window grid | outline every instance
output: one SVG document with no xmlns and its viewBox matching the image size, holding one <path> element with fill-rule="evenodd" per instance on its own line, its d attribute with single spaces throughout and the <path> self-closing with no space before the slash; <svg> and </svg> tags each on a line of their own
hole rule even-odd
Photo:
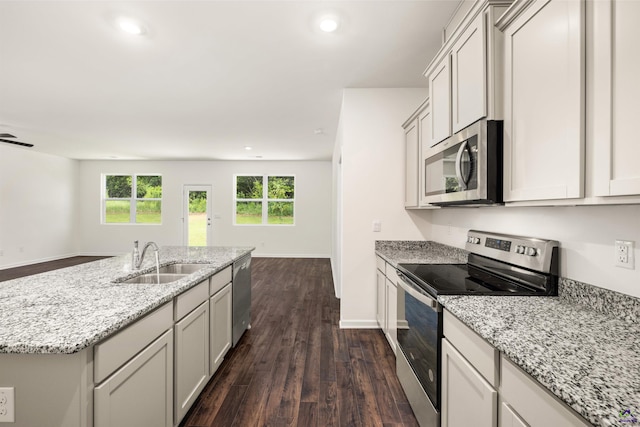
<svg viewBox="0 0 640 427">
<path fill-rule="evenodd" d="M 157 225 L 161 225 L 162 221 L 162 197 L 158 198 L 137 197 L 138 181 L 138 177 L 147 176 L 154 176 L 162 178 L 162 175 L 158 174 L 103 174 L 102 185 L 102 207 L 101 211 L 102 217 L 102 224 L 120 224 Z M 131 186 L 130 197 L 123 198 L 107 197 L 107 177 L 111 176 L 124 177 L 131 177 Z M 160 212 L 160 222 L 137 222 L 138 202 L 159 202 Z M 123 221 L 107 221 L 107 203 L 110 202 L 129 202 L 129 219 L 127 222 Z"/>
<path fill-rule="evenodd" d="M 249 226 L 253 225 L 264 226 L 295 226 L 295 175 L 288 175 L 284 174 L 272 175 L 237 174 L 234 177 L 234 211 L 233 215 L 234 221 L 234 225 L 243 226 Z M 262 186 L 262 197 L 258 198 L 238 198 L 238 177 L 260 177 Z M 269 178 L 281 178 L 279 177 L 292 178 L 293 182 L 293 194 L 292 198 L 269 198 Z M 238 213 L 237 209 L 238 202 L 245 203 L 261 203 L 261 222 L 256 224 L 248 223 L 237 223 Z M 292 207 L 292 223 L 287 223 L 279 224 L 269 223 L 269 203 L 291 203 Z"/>
</svg>

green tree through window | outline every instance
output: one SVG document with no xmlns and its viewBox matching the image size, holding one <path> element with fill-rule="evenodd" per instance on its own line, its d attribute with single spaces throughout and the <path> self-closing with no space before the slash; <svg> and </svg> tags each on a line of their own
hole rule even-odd
<svg viewBox="0 0 640 427">
<path fill-rule="evenodd" d="M 162 177 L 158 175 L 104 175 L 103 204 L 103 223 L 123 223 L 156 224 L 161 223 L 162 198 Z"/>
<path fill-rule="evenodd" d="M 294 225 L 294 212 L 295 176 L 246 175 L 236 175 L 235 180 L 235 225 Z"/>
</svg>

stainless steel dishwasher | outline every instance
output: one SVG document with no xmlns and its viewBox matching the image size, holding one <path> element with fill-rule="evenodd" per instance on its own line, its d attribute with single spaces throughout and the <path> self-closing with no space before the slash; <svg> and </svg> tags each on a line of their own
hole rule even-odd
<svg viewBox="0 0 640 427">
<path fill-rule="evenodd" d="M 233 347 L 235 347 L 245 331 L 250 328 L 251 310 L 251 253 L 233 263 L 232 301 L 232 319 L 233 323 L 232 336 Z"/>
</svg>

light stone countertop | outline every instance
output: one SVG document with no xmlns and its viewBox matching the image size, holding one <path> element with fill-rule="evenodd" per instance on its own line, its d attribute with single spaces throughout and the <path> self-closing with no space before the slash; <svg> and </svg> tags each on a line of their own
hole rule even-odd
<svg viewBox="0 0 640 427">
<path fill-rule="evenodd" d="M 159 284 L 135 284 L 115 283 L 155 269 L 154 251 L 147 251 L 141 270 L 131 271 L 131 254 L 124 255 L 0 283 L 0 353 L 56 353 L 71 354 L 91 346 L 192 287 L 208 277 L 230 265 L 236 260 L 250 253 L 255 248 L 247 247 L 160 247 L 160 266 L 175 263 L 201 263 L 210 265 L 173 283 Z"/>
<path fill-rule="evenodd" d="M 620 420 L 620 411 L 628 409 L 638 418 L 640 410 L 640 299 L 564 278 L 560 278 L 558 297 L 479 296 L 439 296 L 438 300 L 448 310 L 556 396 L 594 425 L 603 427 L 631 425 Z M 405 262 L 447 263 L 447 252 L 451 263 L 460 261 L 456 247 L 448 250 L 433 242 L 404 242 L 397 244 L 387 241 L 376 243 L 376 253 L 394 265 Z M 422 256 L 421 251 L 434 251 Z"/>
</svg>

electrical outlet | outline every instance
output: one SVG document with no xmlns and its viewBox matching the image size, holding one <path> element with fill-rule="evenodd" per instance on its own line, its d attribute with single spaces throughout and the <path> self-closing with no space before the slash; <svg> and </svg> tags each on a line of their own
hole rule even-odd
<svg viewBox="0 0 640 427">
<path fill-rule="evenodd" d="M 15 410 L 14 387 L 0 387 L 0 423 L 11 423 L 15 422 Z"/>
<path fill-rule="evenodd" d="M 616 240 L 615 243 L 615 266 L 624 268 L 633 269 L 635 268 L 634 257 L 634 241 Z"/>
</svg>

